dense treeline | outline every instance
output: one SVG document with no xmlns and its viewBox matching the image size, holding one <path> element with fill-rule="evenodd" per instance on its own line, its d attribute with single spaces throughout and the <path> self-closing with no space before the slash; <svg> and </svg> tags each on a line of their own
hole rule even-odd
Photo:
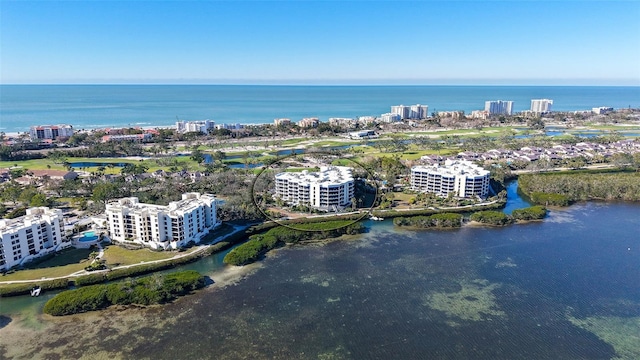
<svg viewBox="0 0 640 360">
<path fill-rule="evenodd" d="M 569 206 L 572 202 L 567 195 L 552 193 L 536 192 L 532 192 L 529 196 L 533 203 L 540 204 L 555 206 Z"/>
<path fill-rule="evenodd" d="M 265 233 L 251 236 L 247 242 L 234 249 L 225 256 L 224 263 L 235 265 L 243 265 L 251 263 L 257 260 L 265 253 L 272 249 L 285 243 L 296 243 L 301 241 L 314 240 L 321 240 L 331 238 L 335 238 L 347 234 L 353 235 L 364 232 L 365 228 L 361 223 L 348 220 L 340 220 L 336 221 L 328 221 L 320 223 L 298 224 L 295 225 L 296 229 L 280 226 L 271 229 Z"/>
<path fill-rule="evenodd" d="M 506 200 L 499 200 L 494 203 L 490 204 L 470 207 L 448 208 L 446 210 L 434 209 L 416 209 L 404 211 L 392 210 L 377 210 L 372 211 L 372 215 L 385 218 L 406 217 L 422 215 L 425 216 L 444 212 L 451 213 L 464 213 L 472 211 L 481 210 L 500 209 L 504 208 L 506 204 Z"/>
<path fill-rule="evenodd" d="M 472 221 L 480 222 L 480 223 L 498 226 L 504 226 L 509 224 L 513 222 L 513 219 L 508 215 L 501 212 L 493 211 L 481 211 L 471 214 L 470 219 Z"/>
<path fill-rule="evenodd" d="M 126 305 L 130 304 L 147 305 L 165 303 L 190 292 L 205 286 L 205 277 L 195 271 L 184 271 L 165 275 L 156 275 L 138 279 L 130 279 L 119 283 L 102 285 L 94 285 L 72 290 L 65 291 L 55 296 L 46 303 L 43 310 L 44 313 L 56 316 L 66 315 L 102 309 L 112 305 Z"/>
<path fill-rule="evenodd" d="M 538 220 L 542 219 L 546 216 L 547 210 L 544 206 L 533 206 L 528 208 L 518 209 L 514 210 L 511 215 L 514 220 L 521 220 L 525 221 L 532 220 Z"/>
<path fill-rule="evenodd" d="M 569 173 L 556 174 L 552 173 L 542 174 L 528 174 L 519 176 L 519 188 L 535 202 L 541 204 L 554 204 L 547 194 L 559 194 L 567 197 L 569 202 L 594 199 L 613 200 L 640 201 L 640 172 L 595 173 L 589 172 Z M 563 200 L 558 197 L 558 201 Z"/>
<path fill-rule="evenodd" d="M 393 221 L 395 226 L 404 226 L 420 228 L 453 228 L 461 226 L 463 217 L 461 214 L 451 213 L 441 213 L 428 216 L 397 217 Z"/>
<path fill-rule="evenodd" d="M 500 226 L 504 226 L 519 220 L 523 221 L 543 219 L 546 215 L 546 208 L 542 206 L 534 206 L 527 208 L 514 210 L 512 215 L 507 215 L 501 212 L 488 210 L 476 212 L 470 215 L 469 220 L 491 225 Z M 394 218 L 394 225 L 418 228 L 448 228 L 461 227 L 463 220 L 463 215 L 456 213 L 442 213 L 429 216 L 420 216 L 398 217 Z"/>
</svg>

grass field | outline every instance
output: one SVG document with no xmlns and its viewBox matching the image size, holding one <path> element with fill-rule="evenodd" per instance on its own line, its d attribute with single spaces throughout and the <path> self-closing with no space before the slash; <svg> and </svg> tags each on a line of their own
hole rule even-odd
<svg viewBox="0 0 640 360">
<path fill-rule="evenodd" d="M 114 245 L 106 246 L 103 258 L 106 262 L 108 266 L 115 266 L 136 264 L 143 262 L 166 259 L 170 258 L 178 254 L 177 252 L 154 251 L 149 249 L 144 249 L 130 250 Z"/>
<path fill-rule="evenodd" d="M 227 224 L 223 224 L 218 227 L 218 228 L 211 232 L 201 240 L 201 244 L 208 244 L 217 239 L 228 234 L 232 233 L 235 229 L 234 227 Z"/>
<path fill-rule="evenodd" d="M 44 277 L 59 277 L 68 275 L 77 271 L 83 270 L 90 262 L 88 257 L 92 250 L 86 249 L 69 249 L 58 253 L 54 258 L 31 264 L 28 264 L 26 269 L 17 271 L 0 277 L 0 281 L 25 280 L 29 280 L 40 279 Z"/>
</svg>

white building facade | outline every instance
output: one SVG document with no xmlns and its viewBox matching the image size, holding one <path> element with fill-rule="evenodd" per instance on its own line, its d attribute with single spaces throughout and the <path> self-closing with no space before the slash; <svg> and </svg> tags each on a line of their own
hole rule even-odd
<svg viewBox="0 0 640 360">
<path fill-rule="evenodd" d="M 503 115 L 513 115 L 513 101 L 508 101 L 499 100 L 495 101 L 485 101 L 485 111 L 488 111 L 490 115 L 500 114 Z"/>
<path fill-rule="evenodd" d="M 551 111 L 553 103 L 553 100 L 547 99 L 532 99 L 531 102 L 531 106 L 530 111 L 535 113 L 537 114 L 541 114 L 546 113 Z"/>
<path fill-rule="evenodd" d="M 320 122 L 318 118 L 303 118 L 302 120 L 298 121 L 297 125 L 300 127 L 305 128 L 317 128 Z"/>
<path fill-rule="evenodd" d="M 412 105 L 410 108 L 409 115 L 408 119 L 427 119 L 429 115 L 428 114 L 428 106 L 424 105 L 416 104 L 417 105 Z"/>
<path fill-rule="evenodd" d="M 275 196 L 291 204 L 296 205 L 304 204 L 319 210 L 328 211 L 336 211 L 341 210 L 350 205 L 354 194 L 354 181 L 351 168 L 339 166 L 331 166 L 329 167 L 321 167 L 319 172 L 311 172 L 307 171 L 297 172 L 286 172 L 280 173 L 275 176 L 276 183 Z"/>
<path fill-rule="evenodd" d="M 391 110 L 390 113 L 398 115 L 400 119 L 404 119 L 408 118 L 410 110 L 410 106 L 398 105 L 396 106 L 391 106 Z"/>
<path fill-rule="evenodd" d="M 407 106 L 403 105 L 391 106 L 390 114 L 395 114 L 399 116 L 401 120 L 406 119 L 426 119 L 428 116 L 428 106 L 424 105 L 417 104 L 415 105 Z"/>
<path fill-rule="evenodd" d="M 380 115 L 380 121 L 384 123 L 390 123 L 397 122 L 401 120 L 402 120 L 401 115 L 394 113 L 386 113 Z"/>
<path fill-rule="evenodd" d="M 279 119 L 274 119 L 274 124 L 276 127 L 279 126 L 286 126 L 291 125 L 291 120 L 288 118 L 277 118 Z"/>
<path fill-rule="evenodd" d="M 592 112 L 599 115 L 606 114 L 614 111 L 613 107 L 594 107 L 593 109 L 592 107 Z"/>
<path fill-rule="evenodd" d="M 74 132 L 73 125 L 60 124 L 62 125 L 48 125 L 34 126 L 30 127 L 30 138 L 35 140 L 36 139 L 56 139 L 60 137 L 63 138 L 67 138 L 72 136 Z"/>
<path fill-rule="evenodd" d="M 475 197 L 486 198 L 488 194 L 490 177 L 490 172 L 468 161 L 462 160 L 446 160 L 443 166 L 437 164 L 429 166 L 416 166 L 411 169 L 411 186 L 413 190 L 434 193 L 437 195 L 445 197 L 452 193 L 458 197 Z"/>
<path fill-rule="evenodd" d="M 44 207 L 27 208 L 26 215 L 15 219 L 4 219 L 0 220 L 0 271 L 7 270 L 17 265 L 20 265 L 37 257 L 57 251 L 71 243 L 63 241 L 64 237 L 63 215 L 61 210 Z"/>
<path fill-rule="evenodd" d="M 191 241 L 198 243 L 213 229 L 218 225 L 216 211 L 216 199 L 212 194 L 184 193 L 181 201 L 171 202 L 167 206 L 139 203 L 138 198 L 134 197 L 119 199 L 106 205 L 106 211 L 107 223 L 111 240 L 136 243 L 155 249 L 177 249 L 185 246 Z"/>
<path fill-rule="evenodd" d="M 215 127 L 215 122 L 211 120 L 199 120 L 197 121 L 180 121 L 176 122 L 176 131 L 181 133 L 194 132 L 198 132 L 206 134 Z"/>
</svg>

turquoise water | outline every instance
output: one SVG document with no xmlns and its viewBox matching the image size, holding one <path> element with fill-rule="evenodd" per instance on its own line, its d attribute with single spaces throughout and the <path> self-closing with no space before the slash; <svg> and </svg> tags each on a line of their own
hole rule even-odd
<svg viewBox="0 0 640 360">
<path fill-rule="evenodd" d="M 97 236 L 96 236 L 94 231 L 86 231 L 88 232 L 84 232 L 82 237 L 79 238 L 79 241 L 82 242 L 90 242 L 95 240 L 99 237 Z"/>
<path fill-rule="evenodd" d="M 286 117 L 296 120 L 306 117 L 317 117 L 325 121 L 331 117 L 354 117 L 387 113 L 392 105 L 429 104 L 429 112 L 448 110 L 463 110 L 467 112 L 483 108 L 486 100 L 513 100 L 515 111 L 528 110 L 532 98 L 549 98 L 554 100 L 554 110 L 563 111 L 590 109 L 595 106 L 611 106 L 615 108 L 640 107 L 640 87 L 536 86 L 273 86 L 159 85 L 0 85 L 0 131 L 11 132 L 27 131 L 30 125 L 68 123 L 79 129 L 131 126 L 173 126 L 176 120 L 212 119 L 220 123 L 272 123 L 274 118 Z"/>
</svg>

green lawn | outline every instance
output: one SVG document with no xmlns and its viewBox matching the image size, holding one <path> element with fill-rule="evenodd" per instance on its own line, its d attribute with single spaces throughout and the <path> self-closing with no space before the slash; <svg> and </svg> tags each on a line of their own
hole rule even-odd
<svg viewBox="0 0 640 360">
<path fill-rule="evenodd" d="M 11 274 L 0 276 L 0 281 L 25 280 L 29 280 L 40 279 L 44 277 L 59 277 L 68 275 L 77 271 L 83 270 L 91 261 L 87 259 L 92 250 L 86 249 L 69 249 L 58 253 L 53 258 L 38 262 L 27 264 L 26 269 L 17 271 Z"/>
<path fill-rule="evenodd" d="M 0 161 L 0 168 L 8 168 L 16 166 L 21 167 L 25 169 L 36 170 L 45 170 L 49 169 L 58 170 L 65 170 L 64 166 L 60 164 L 56 164 L 52 161 L 48 159 L 30 159 L 32 160 L 10 161 Z"/>
<path fill-rule="evenodd" d="M 226 224 L 223 224 L 215 230 L 211 232 L 203 239 L 202 238 L 201 244 L 207 244 L 219 238 L 228 234 L 232 233 L 235 229 L 234 227 Z"/>
<path fill-rule="evenodd" d="M 640 126 L 628 125 L 623 126 L 609 125 L 598 125 L 590 123 L 585 125 L 586 129 L 602 130 L 640 130 Z"/>
<path fill-rule="evenodd" d="M 148 249 L 143 249 L 131 250 L 120 247 L 116 245 L 110 245 L 105 248 L 104 256 L 103 258 L 106 262 L 108 266 L 115 266 L 136 264 L 143 262 L 166 259 L 170 258 L 178 254 L 177 252 L 165 251 L 155 251 Z"/>
<path fill-rule="evenodd" d="M 280 142 L 282 146 L 294 145 L 295 144 L 309 140 L 309 138 L 298 138 L 294 139 L 288 139 Z"/>
</svg>

